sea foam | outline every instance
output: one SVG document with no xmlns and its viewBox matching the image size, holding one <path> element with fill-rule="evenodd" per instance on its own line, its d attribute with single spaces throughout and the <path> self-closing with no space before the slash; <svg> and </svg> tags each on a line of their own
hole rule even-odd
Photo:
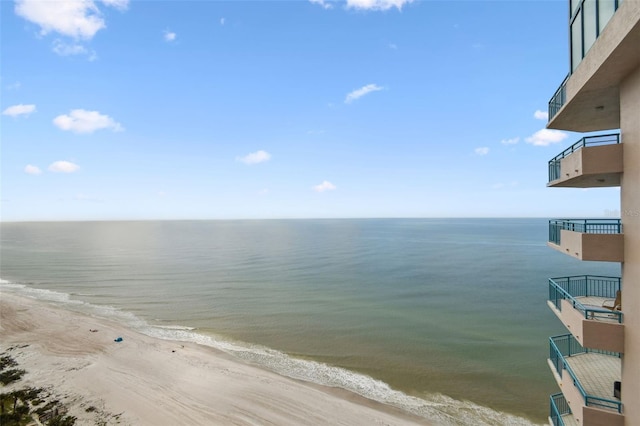
<svg viewBox="0 0 640 426">
<path fill-rule="evenodd" d="M 316 361 L 299 359 L 277 350 L 257 345 L 232 341 L 213 335 L 208 335 L 196 332 L 195 328 L 178 325 L 152 325 L 133 314 L 111 306 L 96 305 L 72 299 L 69 294 L 45 289 L 38 289 L 0 279 L 0 292 L 5 291 L 59 305 L 71 310 L 118 321 L 141 333 L 160 339 L 194 343 L 214 348 L 229 354 L 245 362 L 267 369 L 284 376 L 325 386 L 344 389 L 371 400 L 395 407 L 439 425 L 510 426 L 530 426 L 535 424 L 526 419 L 502 412 L 467 401 L 460 401 L 441 394 L 432 394 L 421 399 L 391 388 L 387 383 L 362 374 Z"/>
</svg>

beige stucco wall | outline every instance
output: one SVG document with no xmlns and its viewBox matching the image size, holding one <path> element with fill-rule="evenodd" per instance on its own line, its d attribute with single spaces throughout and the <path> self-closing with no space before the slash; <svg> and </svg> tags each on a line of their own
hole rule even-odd
<svg viewBox="0 0 640 426">
<path fill-rule="evenodd" d="M 573 308 L 572 304 L 566 300 L 562 300 L 559 314 L 559 318 L 576 339 L 580 342 L 583 347 L 618 352 L 624 352 L 624 326 L 620 324 L 585 318 L 583 313 Z"/>
<path fill-rule="evenodd" d="M 571 99 L 577 95 L 588 92 L 584 89 L 595 90 L 615 86 L 624 76 L 629 67 L 634 66 L 637 59 L 637 52 L 633 47 L 637 48 L 637 44 L 630 35 L 634 35 L 634 31 L 640 19 L 640 0 L 622 1 L 619 8 L 572 75 L 567 84 L 567 98 Z M 628 50 L 634 51 L 632 55 L 628 54 Z M 621 49 L 625 49 L 624 52 L 617 52 Z"/>
<path fill-rule="evenodd" d="M 564 371 L 560 384 L 563 393 L 572 411 L 574 419 L 578 425 L 587 426 L 624 426 L 626 417 L 617 413 L 617 412 L 584 406 L 584 399 L 574 383 L 568 372 Z"/>
<path fill-rule="evenodd" d="M 584 425 L 584 419 L 583 415 L 584 399 L 578 389 L 573 383 L 573 381 L 569 373 L 565 369 L 562 376 L 560 387 L 565 398 L 571 409 L 574 418 L 579 425 Z"/>
<path fill-rule="evenodd" d="M 640 232 L 640 67 L 624 80 L 620 88 L 621 96 L 621 133 L 625 146 L 624 167 L 621 189 L 621 213 L 625 242 L 625 258 L 622 267 L 622 299 L 625 327 L 625 354 L 622 361 L 622 399 L 627 420 L 626 425 L 640 425 Z"/>
<path fill-rule="evenodd" d="M 625 0 L 579 66 L 568 80 L 566 86 L 567 101 L 562 109 L 548 124 L 549 128 L 585 132 L 620 128 L 624 150 L 621 183 L 621 215 L 623 227 L 622 278 L 622 306 L 624 317 L 624 353 L 622 357 L 622 398 L 624 419 L 620 416 L 610 417 L 596 409 L 576 406 L 577 390 L 568 377 L 563 377 L 561 387 L 580 425 L 616 426 L 622 424 L 629 426 L 640 426 L 640 47 L 640 0 Z M 585 253 L 586 245 L 598 242 L 585 235 L 562 231 L 562 246 L 548 245 L 572 256 L 586 261 L 592 254 Z M 574 317 L 570 322 L 571 328 L 579 327 Z"/>
<path fill-rule="evenodd" d="M 561 160 L 561 177 L 549 186 L 597 187 L 600 186 L 616 186 L 620 184 L 620 174 L 623 169 L 623 144 L 612 144 L 599 146 L 585 147 L 566 157 Z"/>
<path fill-rule="evenodd" d="M 626 418 L 616 413 L 592 407 L 585 406 L 582 411 L 584 420 L 583 425 L 586 426 L 623 426 Z"/>
<path fill-rule="evenodd" d="M 586 347 L 617 352 L 624 352 L 624 326 L 620 324 L 605 322 L 594 320 L 582 319 L 583 339 Z"/>
<path fill-rule="evenodd" d="M 549 246 L 557 249 L 570 256 L 583 260 L 621 262 L 624 258 L 624 242 L 622 234 L 592 234 L 561 230 L 561 242 L 560 246 L 549 244 Z"/>
<path fill-rule="evenodd" d="M 590 147 L 580 150 L 582 159 L 581 161 L 583 174 L 621 173 L 623 170 L 623 146 L 620 144 L 613 144 L 611 145 L 607 145 Z"/>
<path fill-rule="evenodd" d="M 586 132 L 620 128 L 621 82 L 640 63 L 640 49 L 638 49 L 638 40 L 640 36 L 640 0 L 624 0 L 614 15 L 582 61 L 566 83 L 567 100 L 563 108 L 548 124 L 548 128 Z"/>
</svg>

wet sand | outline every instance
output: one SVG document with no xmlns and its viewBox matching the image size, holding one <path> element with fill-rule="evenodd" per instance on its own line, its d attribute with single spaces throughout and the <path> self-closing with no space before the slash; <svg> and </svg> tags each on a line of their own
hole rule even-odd
<svg viewBox="0 0 640 426">
<path fill-rule="evenodd" d="M 30 299 L 4 293 L 0 297 L 0 350 L 9 354 L 27 371 L 19 385 L 50 388 L 68 409 L 68 414 L 77 417 L 79 424 L 96 424 L 97 420 L 111 424 L 148 425 L 174 425 L 179 424 L 202 425 L 424 425 L 430 423 L 390 406 L 372 401 L 349 392 L 294 380 L 241 362 L 220 351 L 195 344 L 156 339 L 136 332 L 109 320 L 87 316 Z M 122 336 L 122 342 L 113 341 Z"/>
</svg>

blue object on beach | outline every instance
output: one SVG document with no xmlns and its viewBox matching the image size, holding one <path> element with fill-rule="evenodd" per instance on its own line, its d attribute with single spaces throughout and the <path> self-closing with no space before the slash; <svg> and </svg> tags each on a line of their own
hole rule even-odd
<svg viewBox="0 0 640 426">
<path fill-rule="evenodd" d="M 118 342 L 122 342 L 123 340 L 123 338 L 122 337 L 118 337 L 113 341 Z"/>
</svg>

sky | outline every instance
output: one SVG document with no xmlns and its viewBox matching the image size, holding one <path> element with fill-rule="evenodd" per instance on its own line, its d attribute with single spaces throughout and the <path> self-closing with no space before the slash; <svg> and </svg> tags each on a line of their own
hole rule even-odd
<svg viewBox="0 0 640 426">
<path fill-rule="evenodd" d="M 290 1 L 1 0 L 0 5 L 0 85 L 1 221 L 78 220 L 337 218 L 406 217 L 614 217 L 619 208 L 619 188 L 569 189 L 547 187 L 547 162 L 585 135 L 545 129 L 547 103 L 569 71 L 567 5 L 565 0 L 441 1 L 398 0 Z"/>
</svg>

